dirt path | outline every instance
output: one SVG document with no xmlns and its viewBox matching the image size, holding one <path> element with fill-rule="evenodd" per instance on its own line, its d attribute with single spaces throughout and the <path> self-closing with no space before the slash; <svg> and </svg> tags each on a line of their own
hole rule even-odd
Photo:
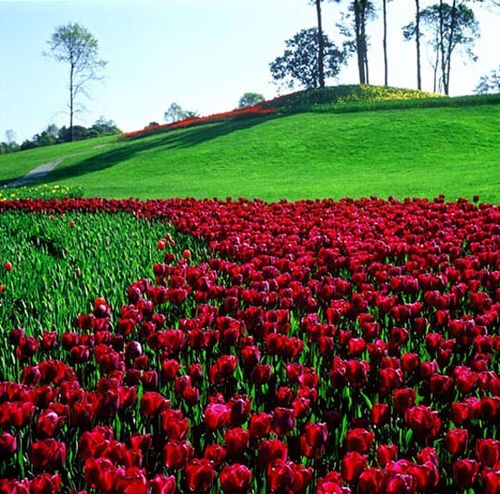
<svg viewBox="0 0 500 494">
<path fill-rule="evenodd" d="M 22 177 L 18 179 L 12 181 L 2 186 L 1 188 L 7 188 L 18 187 L 28 185 L 38 180 L 52 171 L 65 159 L 72 158 L 84 154 L 83 152 L 79 152 L 68 155 L 62 158 L 48 162 L 44 164 L 38 166 L 30 171 Z M 92 149 L 97 149 L 104 148 L 109 146 L 109 144 L 101 144 L 93 147 Z"/>
<path fill-rule="evenodd" d="M 30 171 L 25 175 L 21 178 L 8 183 L 3 187 L 18 187 L 27 185 L 37 180 L 51 172 L 51 171 L 63 161 L 63 159 L 59 159 L 38 166 Z"/>
</svg>

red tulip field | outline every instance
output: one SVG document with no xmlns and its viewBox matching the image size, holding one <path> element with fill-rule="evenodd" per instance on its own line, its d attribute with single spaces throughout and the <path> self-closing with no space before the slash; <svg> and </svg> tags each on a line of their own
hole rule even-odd
<svg viewBox="0 0 500 494">
<path fill-rule="evenodd" d="M 500 206 L 462 200 L 451 203 L 440 197 L 434 200 L 352 199 L 267 203 L 261 201 L 172 199 L 155 201 L 83 199 L 0 201 L 0 462 L 0 494 L 102 493 L 107 494 L 157 494 L 194 493 L 257 494 L 500 493 L 500 374 Z"/>
</svg>

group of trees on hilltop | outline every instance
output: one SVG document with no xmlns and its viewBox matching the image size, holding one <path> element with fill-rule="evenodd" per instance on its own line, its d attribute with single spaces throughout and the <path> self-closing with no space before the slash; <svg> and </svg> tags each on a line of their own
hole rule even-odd
<svg viewBox="0 0 500 494">
<path fill-rule="evenodd" d="M 369 63 L 369 38 L 367 32 L 367 24 L 376 17 L 377 7 L 382 9 L 383 35 L 384 83 L 386 87 L 389 82 L 389 49 L 387 45 L 388 0 L 380 0 L 380 5 L 370 0 L 348 0 L 346 9 L 342 14 L 342 21 L 337 25 L 342 39 L 342 43 L 336 44 L 325 33 L 321 4 L 327 1 L 339 4 L 340 0 L 307 0 L 315 7 L 317 16 L 317 27 L 304 29 L 285 42 L 285 52 L 270 64 L 271 75 L 275 81 L 291 88 L 297 83 L 305 89 L 325 87 L 325 79 L 337 76 L 341 68 L 352 55 L 356 56 L 360 84 L 370 84 Z M 453 0 L 449 3 L 442 0 L 422 10 L 419 0 L 414 1 L 414 19 L 402 28 L 403 40 L 415 41 L 416 53 L 416 84 L 418 89 L 422 89 L 421 47 L 424 42 L 435 53 L 432 62 L 434 92 L 442 91 L 449 96 L 453 55 L 459 48 L 472 61 L 478 59 L 473 51 L 474 44 L 480 34 L 479 24 L 470 5 L 474 0 Z M 476 0 L 478 4 L 484 0 Z"/>
<path fill-rule="evenodd" d="M 74 124 L 72 129 L 65 126 L 59 128 L 55 125 L 51 124 L 41 132 L 36 134 L 30 139 L 26 139 L 20 145 L 16 141 L 16 137 L 14 131 L 10 129 L 5 132 L 5 141 L 0 143 L 0 154 L 5 154 L 21 150 L 31 149 L 61 143 L 88 139 L 101 136 L 117 134 L 121 132 L 112 120 L 107 120 L 102 116 L 90 127 L 86 127 Z"/>
<path fill-rule="evenodd" d="M 164 121 L 169 124 L 179 122 L 185 120 L 199 117 L 199 112 L 183 109 L 180 104 L 173 102 L 164 114 Z M 240 109 L 252 107 L 266 100 L 262 94 L 253 92 L 245 92 L 239 100 L 237 108 Z M 155 121 L 151 121 L 145 128 L 160 125 Z"/>
</svg>

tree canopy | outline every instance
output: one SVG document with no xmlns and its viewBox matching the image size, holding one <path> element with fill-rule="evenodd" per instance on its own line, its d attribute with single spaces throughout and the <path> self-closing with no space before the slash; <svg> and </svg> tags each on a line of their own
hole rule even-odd
<svg viewBox="0 0 500 494">
<path fill-rule="evenodd" d="M 169 123 L 173 123 L 187 119 L 191 118 L 195 118 L 200 115 L 195 111 L 185 110 L 177 103 L 173 102 L 168 109 L 164 114 L 164 118 L 165 122 Z"/>
<path fill-rule="evenodd" d="M 252 92 L 248 92 L 243 94 L 243 95 L 240 99 L 238 104 L 238 108 L 241 109 L 251 107 L 256 105 L 264 101 L 265 101 L 265 99 L 263 95 L 259 93 Z"/>
<path fill-rule="evenodd" d="M 475 94 L 500 93 L 500 65 L 497 69 L 493 70 L 487 75 L 481 77 L 479 83 L 475 89 Z"/>
<path fill-rule="evenodd" d="M 320 87 L 320 74 L 318 58 L 319 40 L 317 27 L 302 30 L 285 42 L 286 48 L 283 54 L 275 59 L 270 65 L 270 69 L 273 79 L 289 88 L 294 88 L 296 83 L 306 89 Z M 346 62 L 347 54 L 345 49 L 337 47 L 327 36 L 323 34 L 324 73 L 326 78 L 332 78 L 337 76 L 342 66 Z"/>
</svg>

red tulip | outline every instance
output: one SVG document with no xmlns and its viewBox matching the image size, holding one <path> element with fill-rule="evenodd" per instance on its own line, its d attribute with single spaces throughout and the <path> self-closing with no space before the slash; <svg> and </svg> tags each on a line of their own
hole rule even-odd
<svg viewBox="0 0 500 494">
<path fill-rule="evenodd" d="M 91 459 L 86 460 L 84 468 L 85 474 L 85 482 L 92 488 L 100 489 L 105 493 L 111 493 L 117 480 L 117 467 L 107 458 L 102 457 L 97 459 L 89 458 Z"/>
<path fill-rule="evenodd" d="M 164 463 L 167 468 L 170 468 L 175 470 L 184 468 L 187 462 L 193 455 L 194 451 L 190 444 L 186 441 L 177 441 L 173 440 L 166 443 L 164 447 Z"/>
<path fill-rule="evenodd" d="M 286 444 L 276 438 L 271 440 L 263 440 L 260 444 L 258 448 L 258 458 L 260 463 L 265 465 L 269 465 L 279 461 L 284 462 L 287 460 L 288 454 L 288 448 Z"/>
<path fill-rule="evenodd" d="M 226 456 L 226 449 L 222 445 L 218 444 L 210 444 L 205 447 L 205 449 L 203 457 L 212 461 L 215 467 L 217 467 L 225 460 Z"/>
<path fill-rule="evenodd" d="M 294 414 L 293 410 L 286 408 L 280 407 L 275 408 L 273 415 L 272 426 L 273 432 L 280 436 L 283 436 L 289 433 L 295 426 L 295 421 Z"/>
<path fill-rule="evenodd" d="M 398 452 L 398 446 L 393 444 L 380 444 L 377 449 L 377 455 L 379 466 L 383 467 L 389 463 L 390 461 L 394 461 L 396 459 Z"/>
<path fill-rule="evenodd" d="M 161 413 L 161 420 L 162 430 L 166 433 L 168 440 L 173 440 L 182 441 L 186 436 L 189 430 L 190 426 L 189 419 L 185 418 L 180 410 L 166 409 Z"/>
<path fill-rule="evenodd" d="M 149 486 L 151 490 L 151 494 L 175 494 L 177 488 L 176 483 L 175 477 L 173 475 L 168 477 L 162 474 L 158 474 L 149 482 Z"/>
<path fill-rule="evenodd" d="M 370 468 L 363 471 L 359 477 L 358 482 L 358 487 L 360 494 L 378 494 L 384 492 L 383 490 L 385 482 L 385 472 L 382 470 L 374 468 Z"/>
<path fill-rule="evenodd" d="M 368 431 L 362 428 L 356 428 L 347 432 L 346 441 L 348 451 L 356 451 L 360 453 L 367 453 L 370 447 L 373 442 L 374 436 L 373 432 Z"/>
<path fill-rule="evenodd" d="M 484 494 L 497 494 L 500 490 L 500 469 L 495 470 L 491 470 L 483 473 L 482 478 L 483 483 L 484 487 Z"/>
<path fill-rule="evenodd" d="M 441 421 L 438 415 L 438 413 L 423 405 L 418 405 L 406 410 L 404 417 L 406 423 L 417 433 L 425 436 L 431 438 L 435 437 L 441 428 Z"/>
<path fill-rule="evenodd" d="M 262 412 L 263 413 L 258 413 L 251 416 L 249 426 L 250 438 L 261 438 L 267 436 L 271 431 L 271 422 L 272 416 L 269 414 Z"/>
<path fill-rule="evenodd" d="M 230 418 L 230 411 L 227 405 L 223 404 L 216 403 L 212 403 L 207 405 L 205 409 L 205 414 L 204 418 L 205 424 L 209 429 L 214 430 L 223 428 L 227 426 L 229 422 Z"/>
<path fill-rule="evenodd" d="M 39 469 L 54 470 L 62 467 L 66 459 L 66 444 L 57 442 L 55 439 L 46 439 L 38 441 L 34 441 L 31 445 L 30 457 L 34 467 Z"/>
<path fill-rule="evenodd" d="M 3 432 L 0 436 L 0 459 L 5 460 L 9 459 L 15 452 L 17 449 L 17 441 L 15 436 L 13 436 L 7 432 Z"/>
<path fill-rule="evenodd" d="M 384 425 L 388 421 L 390 412 L 390 408 L 388 404 L 382 403 L 374 403 L 372 407 L 371 414 L 371 419 L 373 424 L 380 426 Z"/>
<path fill-rule="evenodd" d="M 468 430 L 464 429 L 453 429 L 448 431 L 445 437 L 444 445 L 448 451 L 453 455 L 457 455 L 463 452 L 466 446 L 468 438 Z"/>
<path fill-rule="evenodd" d="M 361 454 L 356 451 L 346 453 L 341 462 L 341 467 L 342 477 L 345 481 L 349 483 L 356 482 L 364 469 L 365 469 L 367 460 L 366 456 Z"/>
<path fill-rule="evenodd" d="M 278 462 L 271 465 L 269 465 L 267 471 L 267 478 L 271 492 L 276 493 L 288 492 L 299 493 L 303 492 L 309 484 L 312 478 L 312 469 L 291 463 Z"/>
<path fill-rule="evenodd" d="M 227 465 L 222 469 L 220 475 L 220 481 L 222 490 L 227 494 L 237 494 L 246 493 L 250 486 L 252 479 L 252 472 L 245 465 L 237 464 Z"/>
<path fill-rule="evenodd" d="M 416 390 L 412 388 L 402 388 L 394 390 L 393 395 L 394 405 L 397 411 L 403 411 L 411 407 L 415 404 L 416 396 Z"/>
<path fill-rule="evenodd" d="M 237 456 L 242 454 L 249 446 L 249 432 L 247 429 L 235 428 L 226 431 L 224 438 L 227 454 L 231 457 Z"/>
<path fill-rule="evenodd" d="M 37 424 L 36 428 L 38 436 L 42 438 L 46 438 L 53 437 L 64 421 L 64 417 L 59 417 L 55 412 L 48 410 L 41 414 L 40 415 Z"/>
<path fill-rule="evenodd" d="M 193 459 L 186 467 L 186 476 L 187 486 L 190 492 L 195 493 L 205 493 L 211 488 L 215 475 L 213 464 L 209 459 Z"/>
<path fill-rule="evenodd" d="M 148 494 L 147 482 L 145 477 L 141 470 L 136 467 L 132 467 L 127 469 L 126 469 L 125 473 L 118 476 L 116 481 L 115 490 L 116 494 L 129 494 L 131 491 L 135 494 Z"/>
<path fill-rule="evenodd" d="M 454 462 L 452 466 L 452 474 L 454 483 L 461 489 L 469 488 L 473 486 L 476 481 L 479 468 L 479 464 L 475 460 L 465 459 L 459 459 Z"/>
<path fill-rule="evenodd" d="M 148 417 L 152 417 L 158 415 L 164 406 L 166 402 L 164 396 L 156 392 L 151 392 L 149 391 L 144 393 L 141 399 L 141 403 L 140 408 L 141 412 Z"/>
<path fill-rule="evenodd" d="M 30 483 L 29 490 L 30 494 L 55 494 L 59 492 L 61 484 L 61 476 L 58 474 L 53 474 L 43 473 L 33 479 Z M 27 493 L 29 491 L 25 491 L 21 488 L 22 489 L 11 491 L 20 494 L 25 492 Z"/>
<path fill-rule="evenodd" d="M 385 494 L 414 494 L 416 487 L 416 483 L 414 477 L 410 475 L 400 473 L 396 473 L 390 475 L 387 480 L 385 488 Z"/>
<path fill-rule="evenodd" d="M 482 465 L 493 467 L 500 461 L 500 441 L 495 439 L 478 439 L 476 443 L 475 448 L 476 457 Z"/>
</svg>

